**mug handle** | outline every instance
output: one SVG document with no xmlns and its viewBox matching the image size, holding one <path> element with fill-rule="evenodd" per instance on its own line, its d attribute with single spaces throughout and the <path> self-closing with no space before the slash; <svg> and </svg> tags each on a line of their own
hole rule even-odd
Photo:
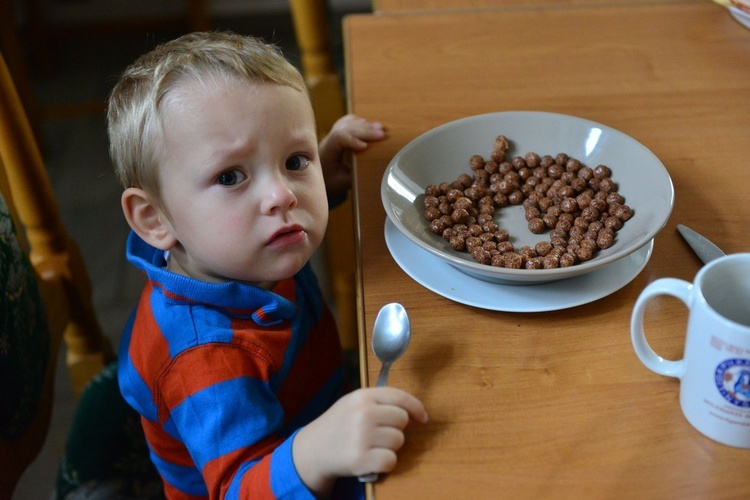
<svg viewBox="0 0 750 500">
<path fill-rule="evenodd" d="M 683 359 L 676 361 L 667 360 L 657 355 L 647 342 L 643 326 L 644 313 L 648 302 L 653 298 L 660 295 L 668 295 L 678 298 L 689 308 L 690 304 L 690 296 L 693 285 L 688 282 L 674 278 L 661 278 L 651 283 L 642 291 L 635 304 L 631 319 L 631 337 L 634 348 L 639 358 L 647 368 L 659 374 L 672 377 L 681 378 L 685 371 L 685 364 Z"/>
</svg>

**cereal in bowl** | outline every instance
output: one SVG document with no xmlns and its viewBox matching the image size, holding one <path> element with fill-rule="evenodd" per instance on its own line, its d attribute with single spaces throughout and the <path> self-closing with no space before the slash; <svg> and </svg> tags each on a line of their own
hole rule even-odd
<svg viewBox="0 0 750 500">
<path fill-rule="evenodd" d="M 493 266 L 515 269 L 553 269 L 591 260 L 600 249 L 608 248 L 615 243 L 615 234 L 633 214 L 613 179 L 611 169 L 604 164 L 591 168 L 564 153 L 559 153 L 554 157 L 530 152 L 523 156 L 508 157 L 510 141 L 502 135 L 495 139 L 492 153 L 488 159 L 474 154 L 469 160 L 471 174 L 463 173 L 455 180 L 425 187 L 424 216 L 428 221 L 430 231 L 443 237 L 454 250 L 469 253 L 476 262 Z M 494 213 L 506 206 L 523 206 L 530 233 L 541 234 L 549 230 L 549 240 L 516 249 L 509 239 L 509 234 L 494 222 Z"/>
</svg>

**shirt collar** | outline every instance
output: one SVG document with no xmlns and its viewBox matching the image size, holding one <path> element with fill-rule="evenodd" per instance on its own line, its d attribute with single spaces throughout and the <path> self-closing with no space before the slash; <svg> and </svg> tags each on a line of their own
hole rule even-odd
<svg viewBox="0 0 750 500">
<path fill-rule="evenodd" d="M 278 283 L 271 292 L 256 286 L 238 282 L 210 283 L 169 271 L 166 267 L 165 252 L 149 245 L 131 230 L 127 243 L 127 258 L 134 266 L 143 271 L 154 285 L 162 290 L 167 300 L 177 303 L 187 303 L 202 304 L 223 310 L 229 315 L 239 318 L 251 318 L 261 326 L 270 326 L 291 318 L 296 312 L 294 278 L 289 278 Z"/>
</svg>

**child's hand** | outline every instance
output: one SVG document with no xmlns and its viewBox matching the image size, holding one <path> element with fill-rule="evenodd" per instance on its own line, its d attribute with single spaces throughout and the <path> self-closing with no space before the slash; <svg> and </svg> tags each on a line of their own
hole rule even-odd
<svg viewBox="0 0 750 500">
<path fill-rule="evenodd" d="M 338 197 L 344 195 L 351 185 L 351 175 L 349 167 L 344 163 L 344 156 L 346 152 L 351 151 L 359 152 L 367 148 L 369 142 L 381 140 L 386 136 L 382 124 L 375 122 L 371 122 L 352 114 L 348 114 L 336 121 L 328 135 L 319 144 L 319 155 L 328 195 L 332 197 Z"/>
<path fill-rule="evenodd" d="M 421 402 L 409 393 L 395 388 L 383 387 L 357 390 L 343 397 L 321 416 L 300 430 L 293 443 L 293 456 L 295 465 L 304 483 L 318 494 L 326 493 L 337 477 L 358 476 L 373 472 L 380 473 L 391 471 L 397 463 L 396 451 L 404 444 L 404 428 L 412 421 L 426 424 L 428 416 Z"/>
</svg>

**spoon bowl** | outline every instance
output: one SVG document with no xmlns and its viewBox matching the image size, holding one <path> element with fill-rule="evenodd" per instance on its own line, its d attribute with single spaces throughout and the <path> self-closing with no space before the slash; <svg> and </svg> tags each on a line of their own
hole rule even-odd
<svg viewBox="0 0 750 500">
<path fill-rule="evenodd" d="M 391 364 L 402 356 L 409 344 L 411 331 L 409 318 L 403 306 L 398 303 L 389 303 L 382 307 L 377 316 L 374 324 L 372 338 L 372 348 L 375 355 L 383 364 L 376 385 L 380 387 L 387 385 L 388 372 Z"/>
</svg>

